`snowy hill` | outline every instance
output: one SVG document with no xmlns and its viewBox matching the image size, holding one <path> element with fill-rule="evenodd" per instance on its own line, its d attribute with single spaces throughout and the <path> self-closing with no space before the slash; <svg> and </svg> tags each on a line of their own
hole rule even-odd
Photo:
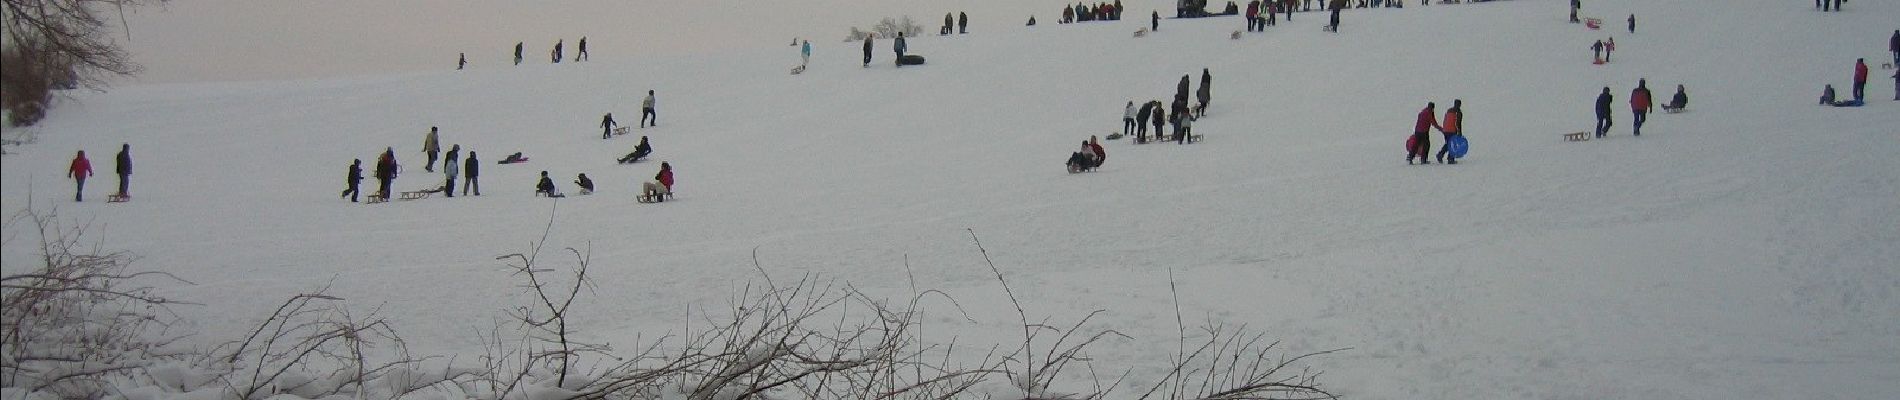
<svg viewBox="0 0 1900 400">
<path fill-rule="evenodd" d="M 526 299 L 496 255 L 525 251 L 553 214 L 550 246 L 590 248 L 597 285 L 573 312 L 589 339 L 624 344 L 680 327 L 689 309 L 720 308 L 758 274 L 752 259 L 777 276 L 836 276 L 872 294 L 905 296 L 908 262 L 918 285 L 953 294 L 977 323 L 933 323 L 931 335 L 983 347 L 1020 334 L 1014 312 L 969 236 L 974 231 L 1034 317 L 1076 318 L 1100 308 L 1095 324 L 1133 336 L 1097 345 L 1094 358 L 1128 364 L 1163 362 L 1175 351 L 1171 270 L 1185 320 L 1247 324 L 1297 351 L 1354 348 L 1313 362 L 1327 386 L 1353 398 L 1892 398 L 1900 395 L 1900 161 L 1900 123 L 1884 47 L 1900 5 L 1853 2 L 1849 12 L 1822 14 L 1795 2 L 1665 2 L 1587 1 L 1585 14 L 1612 21 L 1602 32 L 1566 23 L 1563 5 L 1548 0 L 1346 11 L 1341 33 L 1320 32 L 1327 15 L 1311 12 L 1233 41 L 1240 19 L 1164 20 L 1155 35 L 1132 38 L 1147 19 L 1066 25 L 1040 15 L 1041 25 L 909 40 L 929 65 L 894 69 L 888 41 L 879 39 L 872 67 L 859 69 L 859 44 L 817 39 L 810 71 L 792 77 L 795 48 L 766 46 L 661 57 L 309 80 L 144 85 L 76 95 L 33 131 L 39 140 L 0 160 L 5 212 L 33 206 L 90 224 L 106 245 L 139 254 L 137 268 L 167 271 L 197 283 L 166 288 L 165 295 L 205 305 L 180 309 L 212 343 L 255 325 L 284 296 L 325 286 L 357 307 L 380 307 L 421 354 L 472 354 L 482 345 L 471 334 Z M 433 188 L 441 175 L 422 171 L 421 141 L 430 126 L 482 159 L 483 196 L 363 205 L 338 200 L 346 165 L 393 147 L 405 169 L 396 190 Z M 1189 146 L 1103 141 L 1110 158 L 1098 173 L 1067 175 L 1060 162 L 1086 138 L 1118 131 L 1125 101 L 1168 100 L 1178 79 L 1204 68 L 1213 73 L 1213 105 L 1194 129 L 1208 140 Z M 1426 101 L 1445 107 L 1461 98 L 1473 153 L 1458 165 L 1406 166 L 1401 144 Z M 1627 96 L 1640 78 L 1662 99 L 1686 84 L 1692 112 L 1651 116 L 1642 137 L 1631 137 Z M 1855 57 L 1875 65 L 1866 108 L 1815 108 L 1822 83 L 1846 92 Z M 645 90 L 657 91 L 659 126 L 603 142 L 596 127 L 605 112 L 632 126 Z M 1616 124 L 1608 139 L 1565 143 L 1558 134 L 1591 129 L 1594 96 L 1606 85 L 1616 95 Z M 128 142 L 137 163 L 130 204 L 105 204 L 112 153 Z M 664 159 L 676 168 L 678 200 L 649 206 L 631 198 Z M 74 150 L 86 150 L 100 174 L 77 205 L 62 174 Z M 554 200 L 529 195 L 543 169 L 571 193 L 577 172 L 594 178 L 600 193 Z M 657 148 L 652 162 L 614 164 L 644 134 Z M 1612 36 L 1618 44 L 1612 63 L 1591 66 L 1589 44 Z M 5 265 L 29 265 L 30 249 L 8 242 Z M 524 165 L 492 164 L 516 150 L 533 159 Z M 1622 32 L 1623 15 L 1639 17 L 1637 33 Z M 1130 382 L 1153 382 L 1158 372 L 1139 369 Z"/>
</svg>

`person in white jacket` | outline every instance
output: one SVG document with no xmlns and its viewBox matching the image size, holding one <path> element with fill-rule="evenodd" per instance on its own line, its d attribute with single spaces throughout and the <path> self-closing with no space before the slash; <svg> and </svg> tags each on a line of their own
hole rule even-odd
<svg viewBox="0 0 1900 400">
<path fill-rule="evenodd" d="M 1125 105 L 1124 118 L 1124 136 L 1132 135 L 1135 128 L 1138 124 L 1135 117 L 1137 110 L 1132 101 L 1130 101 Z"/>
<path fill-rule="evenodd" d="M 643 128 L 647 126 L 649 118 L 652 120 L 651 125 L 657 126 L 657 116 L 654 109 L 655 103 L 654 90 L 649 90 L 647 95 L 642 102 L 642 113 L 640 127 Z"/>
</svg>

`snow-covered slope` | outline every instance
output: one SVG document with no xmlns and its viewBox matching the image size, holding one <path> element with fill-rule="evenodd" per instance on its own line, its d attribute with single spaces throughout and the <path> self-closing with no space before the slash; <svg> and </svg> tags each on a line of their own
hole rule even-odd
<svg viewBox="0 0 1900 400">
<path fill-rule="evenodd" d="M 1325 14 L 1304 12 L 1264 33 L 1228 40 L 1239 19 L 1168 20 L 1149 38 L 1130 37 L 1147 20 L 1012 28 L 909 41 L 929 65 L 894 69 L 888 41 L 880 40 L 871 68 L 858 68 L 858 44 L 818 40 L 810 71 L 791 77 L 796 49 L 774 46 L 672 57 L 298 81 L 146 85 L 75 95 L 37 129 L 39 141 L 1 159 L 6 212 L 32 205 L 93 224 L 108 246 L 137 252 L 140 268 L 168 271 L 198 284 L 168 288 L 164 294 L 206 305 L 181 309 L 212 341 L 253 325 L 287 294 L 323 287 L 359 306 L 381 306 L 421 354 L 479 352 L 474 332 L 525 299 L 496 255 L 524 251 L 553 214 L 552 246 L 590 247 L 598 286 L 573 313 L 589 338 L 619 343 L 675 329 L 690 307 L 718 307 L 751 278 L 753 250 L 768 272 L 840 277 L 874 294 L 907 294 L 906 258 L 920 285 L 952 293 L 979 323 L 931 325 L 961 342 L 1010 342 L 1016 318 L 969 236 L 974 230 L 1034 316 L 1073 318 L 1104 308 L 1098 324 L 1133 336 L 1097 346 L 1097 360 L 1154 364 L 1171 357 L 1175 336 L 1168 272 L 1178 280 L 1184 318 L 1248 324 L 1298 350 L 1353 349 L 1315 362 L 1328 386 L 1358 398 L 1891 398 L 1900 395 L 1900 157 L 1900 114 L 1881 63 L 1897 5 L 1852 3 L 1846 13 L 1821 14 L 1795 2 L 1659 2 L 1598 0 L 1585 5 L 1616 30 L 1593 31 L 1566 22 L 1562 4 L 1531 1 L 1347 11 L 1341 33 L 1320 32 Z M 364 205 L 337 200 L 347 163 L 393 146 L 405 168 L 397 190 L 434 187 L 441 176 L 422 171 L 421 138 L 430 126 L 441 126 L 444 142 L 480 153 L 484 196 Z M 1179 77 L 1212 71 L 1214 104 L 1195 128 L 1207 141 L 1185 146 L 1104 141 L 1110 159 L 1099 173 L 1066 175 L 1060 162 L 1087 137 L 1118 131 L 1124 102 L 1169 98 Z M 1446 106 L 1462 98 L 1473 151 L 1460 165 L 1406 166 L 1401 144 L 1426 101 Z M 1693 99 L 1689 113 L 1652 116 L 1642 137 L 1630 137 L 1626 97 L 1640 77 L 1663 99 L 1682 83 Z M 1812 101 L 1826 82 L 1846 92 L 1853 59 L 1877 66 L 1864 108 L 1814 108 Z M 603 142 L 596 127 L 603 112 L 632 125 L 645 90 L 657 90 L 660 126 Z M 103 205 L 112 153 L 131 142 L 137 163 L 132 203 Z M 1617 124 L 1609 139 L 1563 143 L 1558 134 L 1592 129 L 1592 99 L 1606 85 L 1617 95 Z M 631 196 L 662 159 L 676 167 L 678 201 L 636 205 Z M 552 200 L 529 195 L 543 169 L 564 183 L 585 172 L 603 188 L 597 195 Z M 86 150 L 101 173 L 78 205 L 61 175 L 74 150 Z M 642 135 L 652 137 L 656 162 L 613 164 Z M 1619 46 L 1611 64 L 1590 65 L 1589 44 L 1613 36 Z M 3 255 L 10 269 L 32 255 L 10 241 Z M 525 165 L 492 164 L 515 150 L 534 159 Z M 1640 18 L 1635 35 L 1619 30 L 1629 12 Z"/>
</svg>

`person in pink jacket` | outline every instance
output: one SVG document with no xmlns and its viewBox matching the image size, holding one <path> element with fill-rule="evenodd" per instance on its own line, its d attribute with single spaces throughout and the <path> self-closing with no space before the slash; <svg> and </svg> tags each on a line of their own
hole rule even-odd
<svg viewBox="0 0 1900 400">
<path fill-rule="evenodd" d="M 69 167 L 68 177 L 75 179 L 77 186 L 75 197 L 75 202 L 83 202 L 83 189 L 85 181 L 88 177 L 92 176 L 93 172 L 89 162 L 83 150 L 78 152 L 76 156 L 72 161 Z"/>
</svg>

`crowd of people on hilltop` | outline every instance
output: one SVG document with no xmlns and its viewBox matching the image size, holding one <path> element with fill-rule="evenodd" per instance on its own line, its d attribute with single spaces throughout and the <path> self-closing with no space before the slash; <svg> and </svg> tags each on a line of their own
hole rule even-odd
<svg viewBox="0 0 1900 400">
<path fill-rule="evenodd" d="M 1120 20 L 1124 9 L 1120 0 L 1116 0 L 1111 3 L 1098 2 L 1097 4 L 1091 5 L 1084 3 L 1078 3 L 1072 6 L 1065 6 L 1061 12 L 1061 17 L 1058 21 L 1059 24 L 1065 24 L 1096 21 L 1111 21 Z"/>
</svg>

